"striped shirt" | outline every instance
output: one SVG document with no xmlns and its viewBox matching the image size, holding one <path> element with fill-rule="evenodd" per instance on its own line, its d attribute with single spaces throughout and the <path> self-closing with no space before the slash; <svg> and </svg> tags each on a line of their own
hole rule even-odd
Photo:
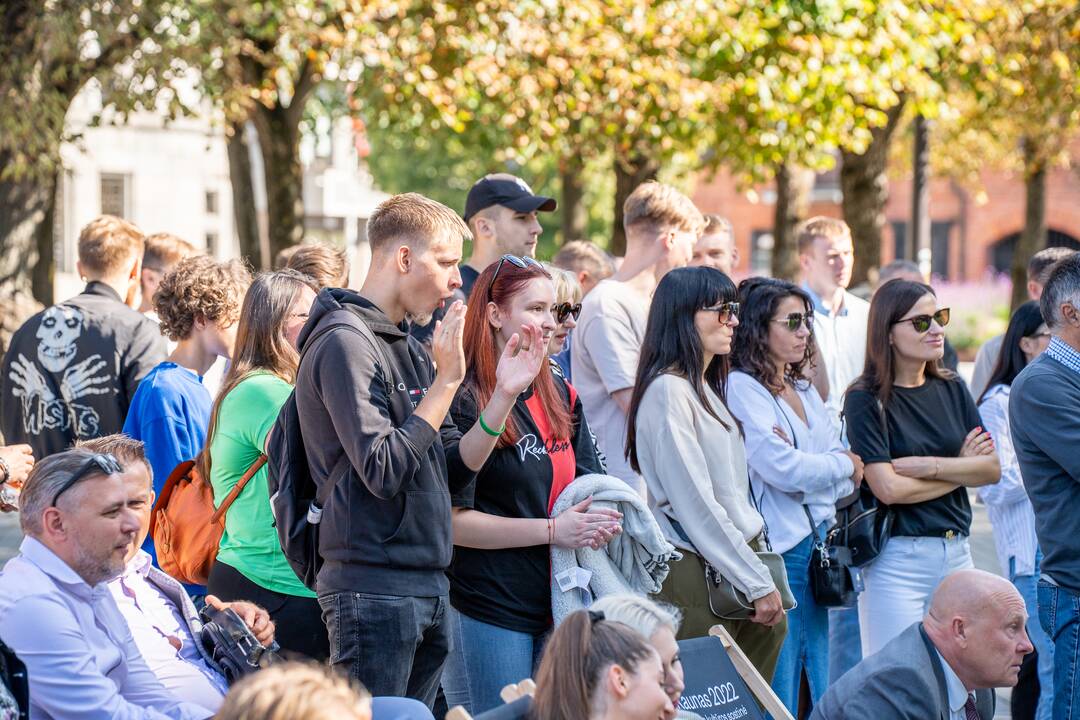
<svg viewBox="0 0 1080 720">
<path fill-rule="evenodd" d="M 990 431 L 999 458 L 1001 477 L 999 483 L 978 487 L 978 496 L 987 506 L 1000 567 L 1005 574 L 1010 572 L 1010 558 L 1015 562 L 1014 572 L 1016 576 L 1034 575 L 1037 544 L 1034 512 L 1026 490 L 1014 449 L 1008 414 L 1010 386 L 997 383 L 989 389 L 978 407 L 986 430 Z"/>
</svg>

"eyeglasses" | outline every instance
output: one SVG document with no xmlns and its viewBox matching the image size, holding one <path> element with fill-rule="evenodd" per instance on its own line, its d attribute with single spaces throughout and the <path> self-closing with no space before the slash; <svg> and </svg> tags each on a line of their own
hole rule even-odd
<svg viewBox="0 0 1080 720">
<path fill-rule="evenodd" d="M 813 332 L 814 317 L 812 313 L 791 313 L 786 318 L 774 319 L 770 322 L 779 323 L 784 323 L 789 331 L 796 333 L 801 325 L 805 325 L 807 331 Z"/>
<path fill-rule="evenodd" d="M 722 324 L 730 323 L 733 318 L 737 318 L 740 305 L 738 302 L 725 302 L 718 305 L 702 308 L 702 311 L 718 313 L 718 321 Z"/>
<path fill-rule="evenodd" d="M 122 467 L 114 456 L 110 454 L 95 454 L 89 458 L 81 468 L 74 473 L 59 489 L 55 494 L 50 505 L 55 507 L 60 496 L 72 487 L 79 481 L 92 474 L 101 474 L 110 475 L 122 472 Z"/>
<path fill-rule="evenodd" d="M 490 302 L 492 298 L 492 288 L 499 273 L 505 262 L 509 262 L 519 268 L 522 269 L 532 266 L 543 269 L 541 264 L 534 259 L 528 256 L 519 257 L 510 254 L 506 254 L 500 257 L 491 281 L 488 287 L 488 301 Z"/>
<path fill-rule="evenodd" d="M 575 320 L 579 319 L 582 307 L 581 303 L 572 304 L 568 302 L 552 305 L 551 311 L 559 324 L 564 323 L 568 317 L 572 315 Z"/>
<path fill-rule="evenodd" d="M 942 308 L 932 315 L 924 314 L 898 320 L 893 324 L 899 324 L 910 321 L 917 333 L 925 333 L 929 331 L 932 322 L 936 322 L 942 328 L 948 325 L 950 318 L 950 308 Z"/>
</svg>

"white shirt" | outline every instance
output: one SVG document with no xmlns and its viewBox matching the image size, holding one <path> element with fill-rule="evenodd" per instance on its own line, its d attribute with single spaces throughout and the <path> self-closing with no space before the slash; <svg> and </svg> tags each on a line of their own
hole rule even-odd
<svg viewBox="0 0 1080 720">
<path fill-rule="evenodd" d="M 853 462 L 843 451 L 839 433 L 817 391 L 808 383 L 796 390 L 808 419 L 805 423 L 785 400 L 775 396 L 751 375 L 737 370 L 728 377 L 728 400 L 731 412 L 742 422 L 752 490 L 765 521 L 774 552 L 782 553 L 792 549 L 812 533 L 803 505 L 808 506 L 816 526 L 834 518 L 836 501 L 854 491 L 854 485 L 850 478 L 854 470 Z M 772 429 L 779 426 L 794 443 L 786 443 Z"/>
<path fill-rule="evenodd" d="M 226 679 L 207 664 L 196 646 L 196 642 L 179 610 L 161 590 L 147 579 L 152 560 L 149 554 L 140 550 L 128 564 L 123 574 L 109 583 L 109 588 L 132 633 L 139 650 L 150 669 L 166 688 L 185 701 L 198 704 L 212 714 L 218 710 L 228 689 Z"/>
<path fill-rule="evenodd" d="M 862 373 L 864 368 L 869 310 L 869 303 L 844 290 L 842 305 L 838 312 L 830 312 L 823 304 L 820 298 L 804 284 L 803 289 L 809 293 L 814 303 L 815 320 L 814 327 L 814 336 L 826 367 L 829 384 L 829 396 L 826 403 L 839 428 L 839 420 L 843 407 L 844 394 L 853 381 Z"/>
<path fill-rule="evenodd" d="M 1000 566 L 1003 572 L 1015 576 L 1029 576 L 1035 574 L 1035 560 L 1038 544 L 1033 507 L 1027 494 L 1013 444 L 1009 423 L 1009 386 L 998 384 L 988 390 L 978 409 L 985 428 L 991 433 L 1001 469 L 1001 477 L 998 483 L 977 488 L 978 496 L 987 506 Z"/>
<path fill-rule="evenodd" d="M 625 459 L 626 415 L 612 397 L 612 393 L 634 387 L 640 350 L 644 338 L 650 303 L 649 299 L 625 283 L 609 279 L 601 282 L 585 297 L 575 331 L 571 336 L 572 348 L 571 358 L 573 383 L 581 398 L 583 408 L 600 450 L 605 457 L 608 473 L 621 479 L 641 491 L 644 484 Z"/>
<path fill-rule="evenodd" d="M 947 688 L 950 720 L 967 720 L 965 706 L 972 693 L 968 692 L 965 686 L 941 654 L 937 652 L 944 674 Z"/>
<path fill-rule="evenodd" d="M 9 561 L 0 574 L 0 636 L 27 666 L 30 688 L 30 716 L 36 720 L 79 718 L 83 720 L 198 720 L 211 716 L 204 708 L 181 702 L 158 681 L 142 658 L 127 625 L 105 583 L 90 588 L 75 571 L 39 541 L 27 536 L 22 542 L 19 555 Z"/>
</svg>

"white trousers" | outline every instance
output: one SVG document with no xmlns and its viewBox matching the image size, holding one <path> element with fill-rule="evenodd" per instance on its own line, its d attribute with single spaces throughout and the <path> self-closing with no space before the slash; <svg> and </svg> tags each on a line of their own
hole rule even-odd
<svg viewBox="0 0 1080 720">
<path fill-rule="evenodd" d="M 876 652 L 915 622 L 921 621 L 927 610 L 934 590 L 945 576 L 959 570 L 973 567 L 968 537 L 959 536 L 952 538 L 898 536 L 889 539 L 883 552 L 862 571 L 865 587 L 858 600 L 859 619 L 863 654 L 864 658 Z"/>
</svg>

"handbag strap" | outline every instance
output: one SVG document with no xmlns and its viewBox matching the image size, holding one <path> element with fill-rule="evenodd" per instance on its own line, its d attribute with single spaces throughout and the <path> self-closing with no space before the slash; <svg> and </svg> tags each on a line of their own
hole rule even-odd
<svg viewBox="0 0 1080 720">
<path fill-rule="evenodd" d="M 255 474 L 265 465 L 267 458 L 266 454 L 260 452 L 259 456 L 240 479 L 211 517 L 211 523 L 213 524 L 218 522 Z"/>
</svg>

